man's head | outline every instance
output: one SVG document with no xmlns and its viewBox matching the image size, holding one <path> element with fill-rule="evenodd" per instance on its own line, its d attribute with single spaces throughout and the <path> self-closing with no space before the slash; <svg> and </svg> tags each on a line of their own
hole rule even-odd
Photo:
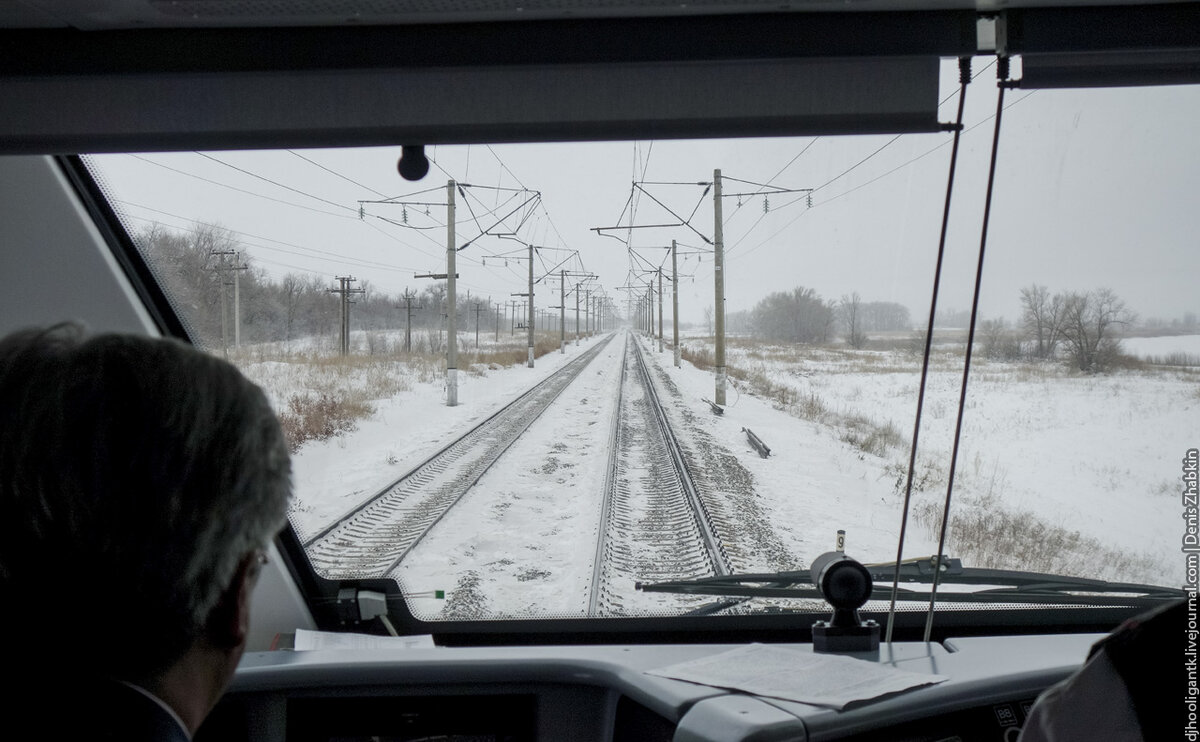
<svg viewBox="0 0 1200 742">
<path fill-rule="evenodd" d="M 168 668 L 200 641 L 223 645 L 237 640 L 227 629 L 244 605 L 231 605 L 252 578 L 264 550 L 284 523 L 290 490 L 290 463 L 281 430 L 263 393 L 228 363 L 179 342 L 126 335 L 85 336 L 74 326 L 20 332 L 0 341 L 0 597 L 0 626 L 11 641 L 34 643 L 38 652 L 69 644 L 71 656 L 93 670 L 143 683 Z"/>
</svg>

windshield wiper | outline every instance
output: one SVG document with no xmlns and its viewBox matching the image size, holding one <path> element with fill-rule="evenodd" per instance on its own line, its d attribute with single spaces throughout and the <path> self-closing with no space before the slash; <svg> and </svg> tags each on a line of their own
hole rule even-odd
<svg viewBox="0 0 1200 742">
<path fill-rule="evenodd" d="M 939 591 L 941 601 L 956 603 L 1023 603 L 1045 605 L 1083 605 L 1096 604 L 1150 608 L 1164 601 L 1186 597 L 1183 589 L 1013 570 L 963 567 L 961 559 L 943 558 L 939 585 L 974 585 L 980 588 L 967 592 Z M 811 573 L 808 569 L 772 573 L 740 574 L 656 583 L 635 583 L 635 588 L 643 591 L 698 595 L 723 596 L 732 599 L 701 607 L 694 612 L 709 613 L 725 609 L 754 598 L 822 599 L 820 593 L 813 584 Z M 930 591 L 914 589 L 908 586 L 932 583 L 935 559 L 925 557 L 901 561 L 898 600 L 913 601 L 930 601 Z M 896 569 L 895 563 L 865 565 L 874 584 L 870 600 L 888 601 L 891 597 L 891 585 Z"/>
</svg>

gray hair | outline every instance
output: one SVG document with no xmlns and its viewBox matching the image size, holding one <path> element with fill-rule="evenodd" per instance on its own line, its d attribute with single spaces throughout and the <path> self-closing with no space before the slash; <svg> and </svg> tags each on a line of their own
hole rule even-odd
<svg viewBox="0 0 1200 742">
<path fill-rule="evenodd" d="M 60 638 L 87 626 L 85 656 L 114 674 L 136 677 L 167 667 L 198 638 L 242 561 L 267 545 L 284 524 L 291 487 L 290 461 L 281 428 L 263 392 L 229 363 L 177 341 L 108 333 L 87 338 L 77 326 L 66 325 L 22 332 L 0 340 L 0 596 L 0 628 Z"/>
</svg>

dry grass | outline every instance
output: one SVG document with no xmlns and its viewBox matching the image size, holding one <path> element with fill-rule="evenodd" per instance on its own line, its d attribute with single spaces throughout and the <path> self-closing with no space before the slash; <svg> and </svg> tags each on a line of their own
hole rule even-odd
<svg viewBox="0 0 1200 742">
<path fill-rule="evenodd" d="M 1153 583 L 1161 580 L 1161 567 L 1152 556 L 1109 547 L 1099 540 L 1042 520 L 1031 514 L 1000 507 L 993 498 L 984 498 L 975 504 L 960 503 L 953 510 L 947 535 L 947 552 L 976 567 L 1087 576 L 1102 579 Z M 937 501 L 917 504 L 913 510 L 913 520 L 936 534 L 940 530 L 942 507 Z"/>
<path fill-rule="evenodd" d="M 266 392 L 273 401 L 290 448 L 294 453 L 307 441 L 325 440 L 355 429 L 358 421 L 375 413 L 374 402 L 411 390 L 414 383 L 435 382 L 445 374 L 446 362 L 443 342 L 439 351 L 429 350 L 438 344 L 436 339 L 413 337 L 414 352 L 404 353 L 402 339 L 396 340 L 381 333 L 367 333 L 349 356 L 339 356 L 330 343 L 320 343 L 302 350 L 292 350 L 282 343 L 247 346 L 230 352 L 229 359 Z M 505 344 L 484 346 L 459 352 L 459 365 L 480 376 L 487 370 L 526 363 L 528 342 L 522 337 Z M 535 358 L 558 350 L 558 337 L 549 333 L 540 333 L 535 338 Z"/>
<path fill-rule="evenodd" d="M 790 384 L 771 377 L 763 362 L 749 370 L 732 364 L 726 366 L 727 377 L 742 383 L 755 395 L 772 401 L 777 408 L 800 418 L 835 428 L 841 440 L 870 455 L 885 456 L 891 449 L 906 446 L 906 439 L 890 420 L 881 422 L 858 414 L 840 412 L 830 407 L 816 393 L 803 394 Z M 864 365 L 878 372 L 912 371 L 911 364 L 898 365 L 887 360 L 886 354 L 823 348 L 815 346 L 746 346 L 746 339 L 737 339 L 738 345 L 755 349 L 745 356 L 795 364 L 802 360 L 829 362 L 830 358 L 852 358 L 855 362 L 840 372 L 862 373 Z M 701 370 L 712 369 L 714 362 L 714 352 L 706 345 L 683 345 L 680 356 Z"/>
<path fill-rule="evenodd" d="M 528 340 L 522 337 L 515 341 L 498 345 L 482 346 L 471 351 L 460 354 L 460 360 L 465 358 L 468 367 L 498 368 L 528 363 Z M 534 355 L 535 359 L 559 350 L 559 339 L 556 334 L 539 332 L 535 334 Z M 572 341 L 568 337 L 568 344 Z"/>
<path fill-rule="evenodd" d="M 903 448 L 907 442 L 904 437 L 890 420 L 881 423 L 860 415 L 841 415 L 839 425 L 842 431 L 840 439 L 870 455 L 883 457 L 893 448 Z"/>
<path fill-rule="evenodd" d="M 356 429 L 358 419 L 367 417 L 375 411 L 371 406 L 361 401 L 323 394 L 314 396 L 296 394 L 288 400 L 288 408 L 277 414 L 291 453 L 297 452 L 304 443 L 310 440 L 325 440 L 345 432 Z"/>
<path fill-rule="evenodd" d="M 1189 367 L 1200 367 L 1200 355 L 1181 352 L 1175 352 L 1164 355 L 1152 355 L 1141 357 L 1146 364 L 1160 366 Z"/>
</svg>

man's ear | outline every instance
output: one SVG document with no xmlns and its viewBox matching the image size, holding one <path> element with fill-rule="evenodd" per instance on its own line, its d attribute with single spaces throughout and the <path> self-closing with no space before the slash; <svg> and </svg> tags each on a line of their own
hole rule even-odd
<svg viewBox="0 0 1200 742">
<path fill-rule="evenodd" d="M 210 615 L 206 627 L 208 636 L 214 645 L 225 648 L 234 648 L 243 645 L 247 639 L 249 628 L 250 600 L 260 566 L 259 554 L 255 552 L 246 556 L 239 564 L 233 578 Z"/>
</svg>

